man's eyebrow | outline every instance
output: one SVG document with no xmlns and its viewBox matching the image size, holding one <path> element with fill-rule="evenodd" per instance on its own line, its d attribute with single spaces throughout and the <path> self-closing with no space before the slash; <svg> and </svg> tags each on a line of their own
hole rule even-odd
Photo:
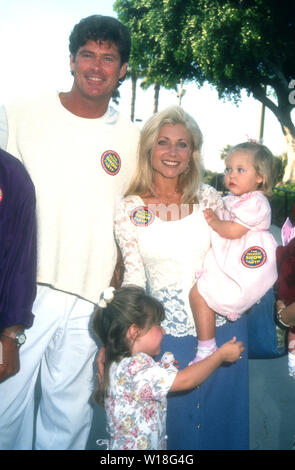
<svg viewBox="0 0 295 470">
<path fill-rule="evenodd" d="M 78 52 L 78 54 L 85 53 L 85 52 L 88 53 L 93 54 L 95 53 L 91 50 L 84 48 L 86 49 L 81 48 Z"/>
<path fill-rule="evenodd" d="M 88 53 L 94 55 L 95 55 L 95 52 L 91 50 L 84 48 L 86 49 L 81 48 L 78 52 L 78 54 L 84 53 Z M 106 52 L 101 55 L 111 57 L 116 57 L 116 54 L 115 54 L 111 52 Z"/>
</svg>

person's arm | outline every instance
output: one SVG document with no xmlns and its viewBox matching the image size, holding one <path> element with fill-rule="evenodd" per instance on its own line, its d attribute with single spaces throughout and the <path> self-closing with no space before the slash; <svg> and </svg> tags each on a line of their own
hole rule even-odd
<svg viewBox="0 0 295 470">
<path fill-rule="evenodd" d="M 130 212 L 132 212 L 132 204 L 128 204 L 126 200 L 122 200 L 119 205 L 116 214 L 114 228 L 116 241 L 119 247 L 121 253 L 124 266 L 124 272 L 122 285 L 136 285 L 146 289 L 146 279 L 143 261 L 139 250 L 137 236 L 137 229 L 130 219 Z"/>
<path fill-rule="evenodd" d="M 224 362 L 234 362 L 238 360 L 245 348 L 241 342 L 237 342 L 235 336 L 233 339 L 225 343 L 210 356 L 205 359 L 193 364 L 178 372 L 172 385 L 169 391 L 179 391 L 191 389 L 199 385 L 203 382 Z"/>
<path fill-rule="evenodd" d="M 0 382 L 19 371 L 19 347 L 16 342 L 16 334 L 31 326 L 33 322 L 32 306 L 36 293 L 36 231 L 35 208 L 35 192 L 30 180 L 24 178 L 25 184 L 16 188 L 18 196 L 15 201 L 13 208 L 13 217 L 9 217 L 5 239 L 2 240 L 5 256 L 2 261 L 0 299 L 0 345 L 1 349 L 0 364 Z M 12 183 L 23 181 L 18 179 Z"/>
<path fill-rule="evenodd" d="M 105 347 L 103 346 L 101 346 L 96 360 L 97 368 L 97 378 L 101 389 L 103 387 L 104 381 L 104 377 L 105 357 L 105 352 L 106 354 Z"/>
<path fill-rule="evenodd" d="M 110 285 L 116 289 L 120 288 L 122 284 L 124 276 L 124 265 L 121 252 L 117 244 L 117 258 L 115 267 L 113 275 L 111 280 Z"/>
<path fill-rule="evenodd" d="M 0 335 L 0 383 L 18 372 L 20 367 L 19 356 L 19 347 L 15 340 L 16 334 L 20 332 L 24 332 L 24 325 L 15 325 L 10 327 L 3 329 Z"/>
<path fill-rule="evenodd" d="M 295 302 L 287 306 L 286 306 L 282 300 L 278 300 L 276 304 L 277 311 L 278 317 L 278 321 L 280 321 L 286 326 L 294 327 L 295 325 Z"/>
<path fill-rule="evenodd" d="M 205 209 L 204 212 L 204 216 L 209 226 L 221 236 L 221 237 L 229 239 L 238 239 L 247 233 L 249 229 L 242 225 L 238 223 L 230 221 L 226 221 L 220 220 L 216 213 L 211 209 Z"/>
</svg>

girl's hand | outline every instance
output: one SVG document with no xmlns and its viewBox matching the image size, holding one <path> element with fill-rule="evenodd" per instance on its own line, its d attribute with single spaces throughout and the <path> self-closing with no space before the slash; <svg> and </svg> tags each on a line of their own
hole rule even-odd
<svg viewBox="0 0 295 470">
<path fill-rule="evenodd" d="M 219 349 L 219 350 L 222 355 L 223 361 L 226 362 L 235 362 L 239 359 L 241 358 L 242 353 L 245 349 L 242 342 L 238 342 L 236 341 L 236 337 L 234 337 L 229 341 L 223 344 Z"/>
<path fill-rule="evenodd" d="M 213 222 L 219 221 L 219 219 L 218 217 L 213 210 L 209 208 L 210 209 L 206 209 L 203 211 L 204 215 L 205 218 L 209 226 L 210 226 L 215 223 Z"/>
</svg>

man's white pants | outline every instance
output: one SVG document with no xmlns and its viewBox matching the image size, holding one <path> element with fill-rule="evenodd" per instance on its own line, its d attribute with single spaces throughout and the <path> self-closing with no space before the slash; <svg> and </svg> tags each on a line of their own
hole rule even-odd
<svg viewBox="0 0 295 470">
<path fill-rule="evenodd" d="M 85 449 L 91 425 L 93 413 L 90 401 L 94 386 L 93 364 L 97 346 L 90 335 L 91 315 L 95 305 L 72 295 L 43 286 L 39 286 L 33 309 L 35 317 L 33 326 L 26 331 L 27 341 L 20 349 L 20 371 L 14 376 L 0 384 L 0 449 L 22 449 L 27 450 L 33 448 L 33 433 L 35 386 L 40 368 L 42 397 L 37 412 L 35 449 Z"/>
</svg>

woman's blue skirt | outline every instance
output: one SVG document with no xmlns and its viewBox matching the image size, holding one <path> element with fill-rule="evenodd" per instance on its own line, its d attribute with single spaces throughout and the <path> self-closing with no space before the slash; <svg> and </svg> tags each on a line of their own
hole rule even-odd
<svg viewBox="0 0 295 470">
<path fill-rule="evenodd" d="M 240 360 L 233 364 L 225 364 L 221 366 L 204 382 L 198 387 L 188 392 L 172 393 L 168 394 L 167 423 L 167 449 L 174 450 L 247 450 L 249 446 L 249 403 L 248 370 L 248 353 L 247 349 L 248 337 L 246 315 L 244 314 L 240 319 L 234 322 L 228 322 L 224 325 L 216 328 L 216 341 L 218 346 L 236 336 L 238 341 L 243 341 L 245 349 Z M 162 354 L 166 351 L 172 352 L 181 369 L 185 368 L 195 355 L 196 338 L 189 336 L 178 338 L 168 335 L 164 335 L 162 346 Z"/>
</svg>

